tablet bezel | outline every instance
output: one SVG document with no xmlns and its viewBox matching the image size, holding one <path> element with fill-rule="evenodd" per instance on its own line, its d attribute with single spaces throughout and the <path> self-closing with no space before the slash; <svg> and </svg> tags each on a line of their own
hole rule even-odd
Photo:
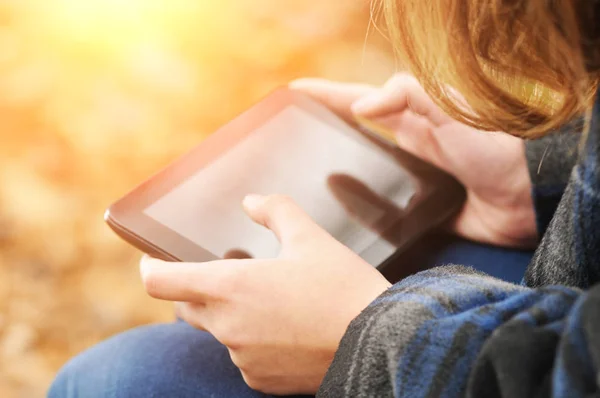
<svg viewBox="0 0 600 398">
<path fill-rule="evenodd" d="M 323 122 L 344 131 L 359 131 L 382 148 L 382 155 L 393 156 L 400 161 L 419 182 L 418 200 L 413 200 L 407 209 L 398 231 L 391 229 L 387 237 L 393 235 L 398 248 L 397 253 L 402 251 L 419 237 L 444 222 L 459 210 L 465 198 L 465 191 L 452 177 L 402 150 L 392 143 L 372 133 L 363 131 L 356 124 L 342 119 L 326 107 L 305 94 L 285 88 L 280 88 L 208 137 L 199 145 L 146 181 L 109 207 L 105 215 L 105 220 L 118 235 L 139 249 L 156 257 L 171 261 L 210 261 L 218 258 L 214 254 L 146 215 L 144 210 L 193 175 L 251 134 L 272 117 L 291 105 L 298 106 Z M 385 261 L 377 267 L 383 270 L 390 262 Z"/>
</svg>

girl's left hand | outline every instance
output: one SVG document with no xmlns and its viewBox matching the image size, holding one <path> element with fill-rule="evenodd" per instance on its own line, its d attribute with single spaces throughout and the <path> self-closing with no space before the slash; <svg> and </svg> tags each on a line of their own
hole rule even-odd
<svg viewBox="0 0 600 398">
<path fill-rule="evenodd" d="M 389 282 L 374 268 L 319 227 L 291 199 L 280 196 L 262 196 L 250 195 L 244 201 L 244 210 L 255 222 L 268 228 L 278 237 L 282 249 L 277 259 L 255 259 L 223 260 L 204 263 L 169 263 L 145 257 L 140 265 L 146 291 L 155 298 L 185 303 L 179 309 L 179 315 L 191 325 L 211 333 L 228 348 L 233 361 L 240 369 L 245 380 L 250 387 L 269 394 L 315 394 L 332 360 L 340 341 L 352 319 L 390 286 Z"/>
</svg>

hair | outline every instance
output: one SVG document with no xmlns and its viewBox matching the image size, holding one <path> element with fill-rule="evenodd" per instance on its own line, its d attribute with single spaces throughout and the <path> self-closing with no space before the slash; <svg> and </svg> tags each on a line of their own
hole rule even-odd
<svg viewBox="0 0 600 398">
<path fill-rule="evenodd" d="M 485 2 L 474 0 L 383 0 L 383 7 L 390 37 L 399 60 L 420 82 L 436 103 L 453 118 L 481 129 L 501 131 L 528 138 L 539 136 L 563 125 L 589 110 L 598 86 L 600 63 L 600 0 L 492 0 Z M 456 91 L 462 95 L 464 102 L 457 100 Z"/>
</svg>

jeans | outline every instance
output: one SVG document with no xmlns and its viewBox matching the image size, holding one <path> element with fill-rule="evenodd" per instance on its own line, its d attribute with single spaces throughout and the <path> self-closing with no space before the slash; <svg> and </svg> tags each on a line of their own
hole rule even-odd
<svg viewBox="0 0 600 398">
<path fill-rule="evenodd" d="M 244 382 L 239 371 L 231 361 L 226 348 L 217 342 L 210 334 L 196 330 L 184 322 L 140 327 L 116 336 L 84 352 L 72 360 L 60 371 L 50 389 L 48 397 L 53 398 L 194 398 L 204 397 L 225 398 L 255 398 L 269 396 L 250 389 Z M 451 263 L 470 265 L 494 276 L 513 282 L 519 282 L 531 257 L 531 252 L 509 250 L 481 245 L 453 238 L 436 245 L 424 260 L 426 267 Z"/>
</svg>

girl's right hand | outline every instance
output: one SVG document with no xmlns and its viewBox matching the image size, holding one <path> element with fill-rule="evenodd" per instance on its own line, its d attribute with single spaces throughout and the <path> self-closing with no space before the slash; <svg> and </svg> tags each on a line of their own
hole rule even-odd
<svg viewBox="0 0 600 398">
<path fill-rule="evenodd" d="M 531 182 L 528 172 L 522 140 L 504 133 L 480 131 L 453 120 L 434 103 L 414 77 L 407 74 L 396 74 L 382 87 L 356 84 L 338 83 L 320 79 L 301 79 L 291 83 L 290 88 L 306 93 L 348 119 L 358 116 L 366 117 L 392 130 L 400 147 L 424 160 L 433 164 L 457 178 L 467 188 L 467 201 L 461 212 L 452 222 L 451 229 L 459 235 L 472 240 L 493 245 L 513 247 L 534 247 L 538 240 L 533 203 L 531 195 Z"/>
</svg>

